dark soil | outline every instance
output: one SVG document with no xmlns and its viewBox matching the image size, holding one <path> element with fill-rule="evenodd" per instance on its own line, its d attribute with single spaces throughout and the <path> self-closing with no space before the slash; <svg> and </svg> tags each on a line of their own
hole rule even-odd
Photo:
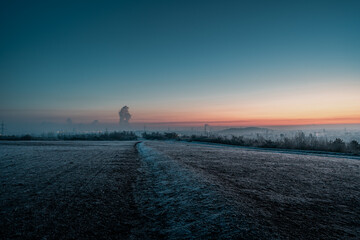
<svg viewBox="0 0 360 240">
<path fill-rule="evenodd" d="M 0 145 L 0 172 L 1 178 L 0 211 L 0 235 L 2 239 L 127 239 L 133 236 L 132 229 L 142 224 L 142 219 L 136 208 L 133 195 L 133 186 L 136 179 L 139 162 L 133 142 L 118 143 L 90 142 L 59 142 L 55 143 L 39 142 L 17 142 L 9 145 Z"/>
</svg>

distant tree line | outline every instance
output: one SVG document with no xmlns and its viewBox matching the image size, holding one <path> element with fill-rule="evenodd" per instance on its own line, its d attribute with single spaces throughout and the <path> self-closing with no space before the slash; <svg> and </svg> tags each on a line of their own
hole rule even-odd
<svg viewBox="0 0 360 240">
<path fill-rule="evenodd" d="M 307 136 L 302 132 L 296 133 L 294 137 L 285 137 L 275 140 L 267 139 L 260 135 L 255 138 L 246 138 L 242 136 L 234 136 L 230 137 L 213 135 L 209 136 L 200 136 L 196 135 L 188 136 L 180 136 L 175 133 L 164 133 L 155 132 L 151 133 L 144 133 L 143 136 L 145 139 L 156 140 L 179 140 L 203 142 L 226 144 L 230 145 L 254 147 L 265 148 L 290 149 L 303 150 L 348 153 L 360 155 L 360 144 L 354 140 L 347 143 L 338 137 L 334 140 L 328 140 L 324 138 L 320 138 L 310 134 Z"/>
<path fill-rule="evenodd" d="M 120 141 L 133 140 L 137 140 L 137 135 L 133 132 L 123 131 L 119 132 L 115 131 L 113 132 L 107 133 L 94 133 L 72 134 L 58 134 L 57 136 L 51 137 L 47 137 L 41 136 L 43 137 L 33 136 L 28 134 L 20 136 L 14 136 L 16 135 L 8 136 L 0 136 L 0 140 L 5 140 L 14 141 L 18 140 L 22 141 L 33 140 L 68 140 L 72 141 L 72 140 L 95 141 Z"/>
<path fill-rule="evenodd" d="M 173 132 L 164 132 L 166 133 L 152 132 L 148 133 L 144 132 L 143 134 L 142 132 L 142 137 L 149 140 L 181 140 L 178 134 Z"/>
<path fill-rule="evenodd" d="M 133 132 L 124 131 L 120 132 L 114 131 L 115 132 L 106 133 L 102 133 L 98 134 L 94 133 L 85 134 L 67 135 L 64 134 L 58 135 L 58 139 L 63 140 L 85 140 L 104 141 L 120 140 L 124 141 L 129 140 L 137 140 L 137 135 Z"/>
</svg>

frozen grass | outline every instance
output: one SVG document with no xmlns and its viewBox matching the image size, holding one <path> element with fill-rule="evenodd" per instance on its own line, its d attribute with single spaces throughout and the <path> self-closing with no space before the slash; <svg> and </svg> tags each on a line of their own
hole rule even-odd
<svg viewBox="0 0 360 240">
<path fill-rule="evenodd" d="M 317 137 L 311 134 L 307 136 L 302 132 L 297 132 L 294 136 L 289 138 L 284 136 L 277 138 L 273 138 L 273 139 L 259 135 L 255 138 L 249 138 L 242 136 L 231 136 L 231 137 L 219 135 L 208 135 L 210 136 L 196 135 L 188 136 L 184 135 L 180 136 L 174 132 L 164 132 L 166 133 L 152 132 L 148 133 L 144 132 L 142 135 L 145 139 L 152 140 L 181 140 L 191 142 L 195 141 L 196 142 L 213 143 L 240 146 L 261 148 L 282 149 L 292 149 L 319 152 L 326 152 L 341 153 L 351 155 L 360 155 L 360 144 L 355 140 L 346 143 L 342 139 L 338 138 L 334 140 L 328 140 L 322 137 Z"/>
<path fill-rule="evenodd" d="M 360 160 L 337 157 L 307 155 L 294 153 L 290 154 L 230 147 L 177 142 L 151 141 L 145 143 L 147 147 L 154 149 L 160 154 L 174 161 L 183 171 L 192 172 L 199 184 L 216 186 L 215 188 L 234 210 L 235 215 L 246 216 L 246 221 L 258 226 L 263 226 L 261 233 L 257 238 L 274 234 L 275 238 L 296 239 L 360 239 Z M 199 202 L 199 207 L 203 204 Z"/>
<path fill-rule="evenodd" d="M 147 141 L 134 146 L 136 142 L 69 142 L 65 141 L 31 142 L 0 142 L 0 239 L 208 239 L 360 239 L 360 159 L 291 153 L 217 145 L 180 142 Z"/>
<path fill-rule="evenodd" d="M 177 161 L 141 143 L 138 147 L 142 161 L 139 177 L 135 193 L 135 197 L 139 210 L 144 217 L 150 220 L 143 230 L 146 236 L 154 238 L 179 239 L 207 239 L 211 238 L 216 239 L 247 238 L 266 237 L 266 235 L 259 225 L 254 225 L 246 220 L 245 215 L 241 212 L 234 210 L 214 187 L 202 181 L 199 176 L 185 168 Z M 271 236 L 267 235 L 267 239 Z"/>
</svg>

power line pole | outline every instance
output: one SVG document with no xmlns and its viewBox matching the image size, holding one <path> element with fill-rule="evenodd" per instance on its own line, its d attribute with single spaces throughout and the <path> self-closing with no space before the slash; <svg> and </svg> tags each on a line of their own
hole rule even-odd
<svg viewBox="0 0 360 240">
<path fill-rule="evenodd" d="M 5 135 L 4 134 L 4 123 L 2 120 L 1 129 L 1 136 Z"/>
<path fill-rule="evenodd" d="M 209 124 L 204 124 L 204 132 L 207 137 L 209 132 L 208 130 Z"/>
</svg>

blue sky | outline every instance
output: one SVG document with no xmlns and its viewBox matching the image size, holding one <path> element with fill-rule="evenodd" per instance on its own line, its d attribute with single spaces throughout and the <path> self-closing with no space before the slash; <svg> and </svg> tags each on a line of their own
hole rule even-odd
<svg viewBox="0 0 360 240">
<path fill-rule="evenodd" d="M 360 1 L 2 1 L 0 9 L 0 77 L 1 81 L 0 118 L 7 120 L 22 119 L 48 120 L 48 116 L 55 115 L 60 119 L 72 117 L 81 121 L 116 121 L 118 109 L 125 105 L 129 105 L 136 121 L 178 121 L 220 120 L 223 115 L 225 120 L 235 120 L 241 118 L 309 118 L 313 114 L 304 110 L 306 106 L 299 107 L 299 113 L 291 113 L 295 99 L 287 105 L 289 97 L 314 99 L 314 105 L 321 104 L 321 117 L 356 117 L 357 99 L 356 89 L 360 91 Z M 319 95 L 330 98 L 339 88 L 349 98 L 340 103 L 352 106 L 342 113 L 341 106 L 333 107 L 322 101 L 316 102 Z M 281 107 L 273 115 L 265 112 L 270 108 L 278 108 L 280 102 Z M 220 117 L 213 115 L 208 112 L 218 112 Z M 272 102 L 283 93 L 284 97 Z M 248 113 L 248 106 L 255 106 Z M 343 99 L 341 94 L 333 96 Z M 319 108 L 314 108 L 312 112 L 318 112 Z"/>
</svg>

